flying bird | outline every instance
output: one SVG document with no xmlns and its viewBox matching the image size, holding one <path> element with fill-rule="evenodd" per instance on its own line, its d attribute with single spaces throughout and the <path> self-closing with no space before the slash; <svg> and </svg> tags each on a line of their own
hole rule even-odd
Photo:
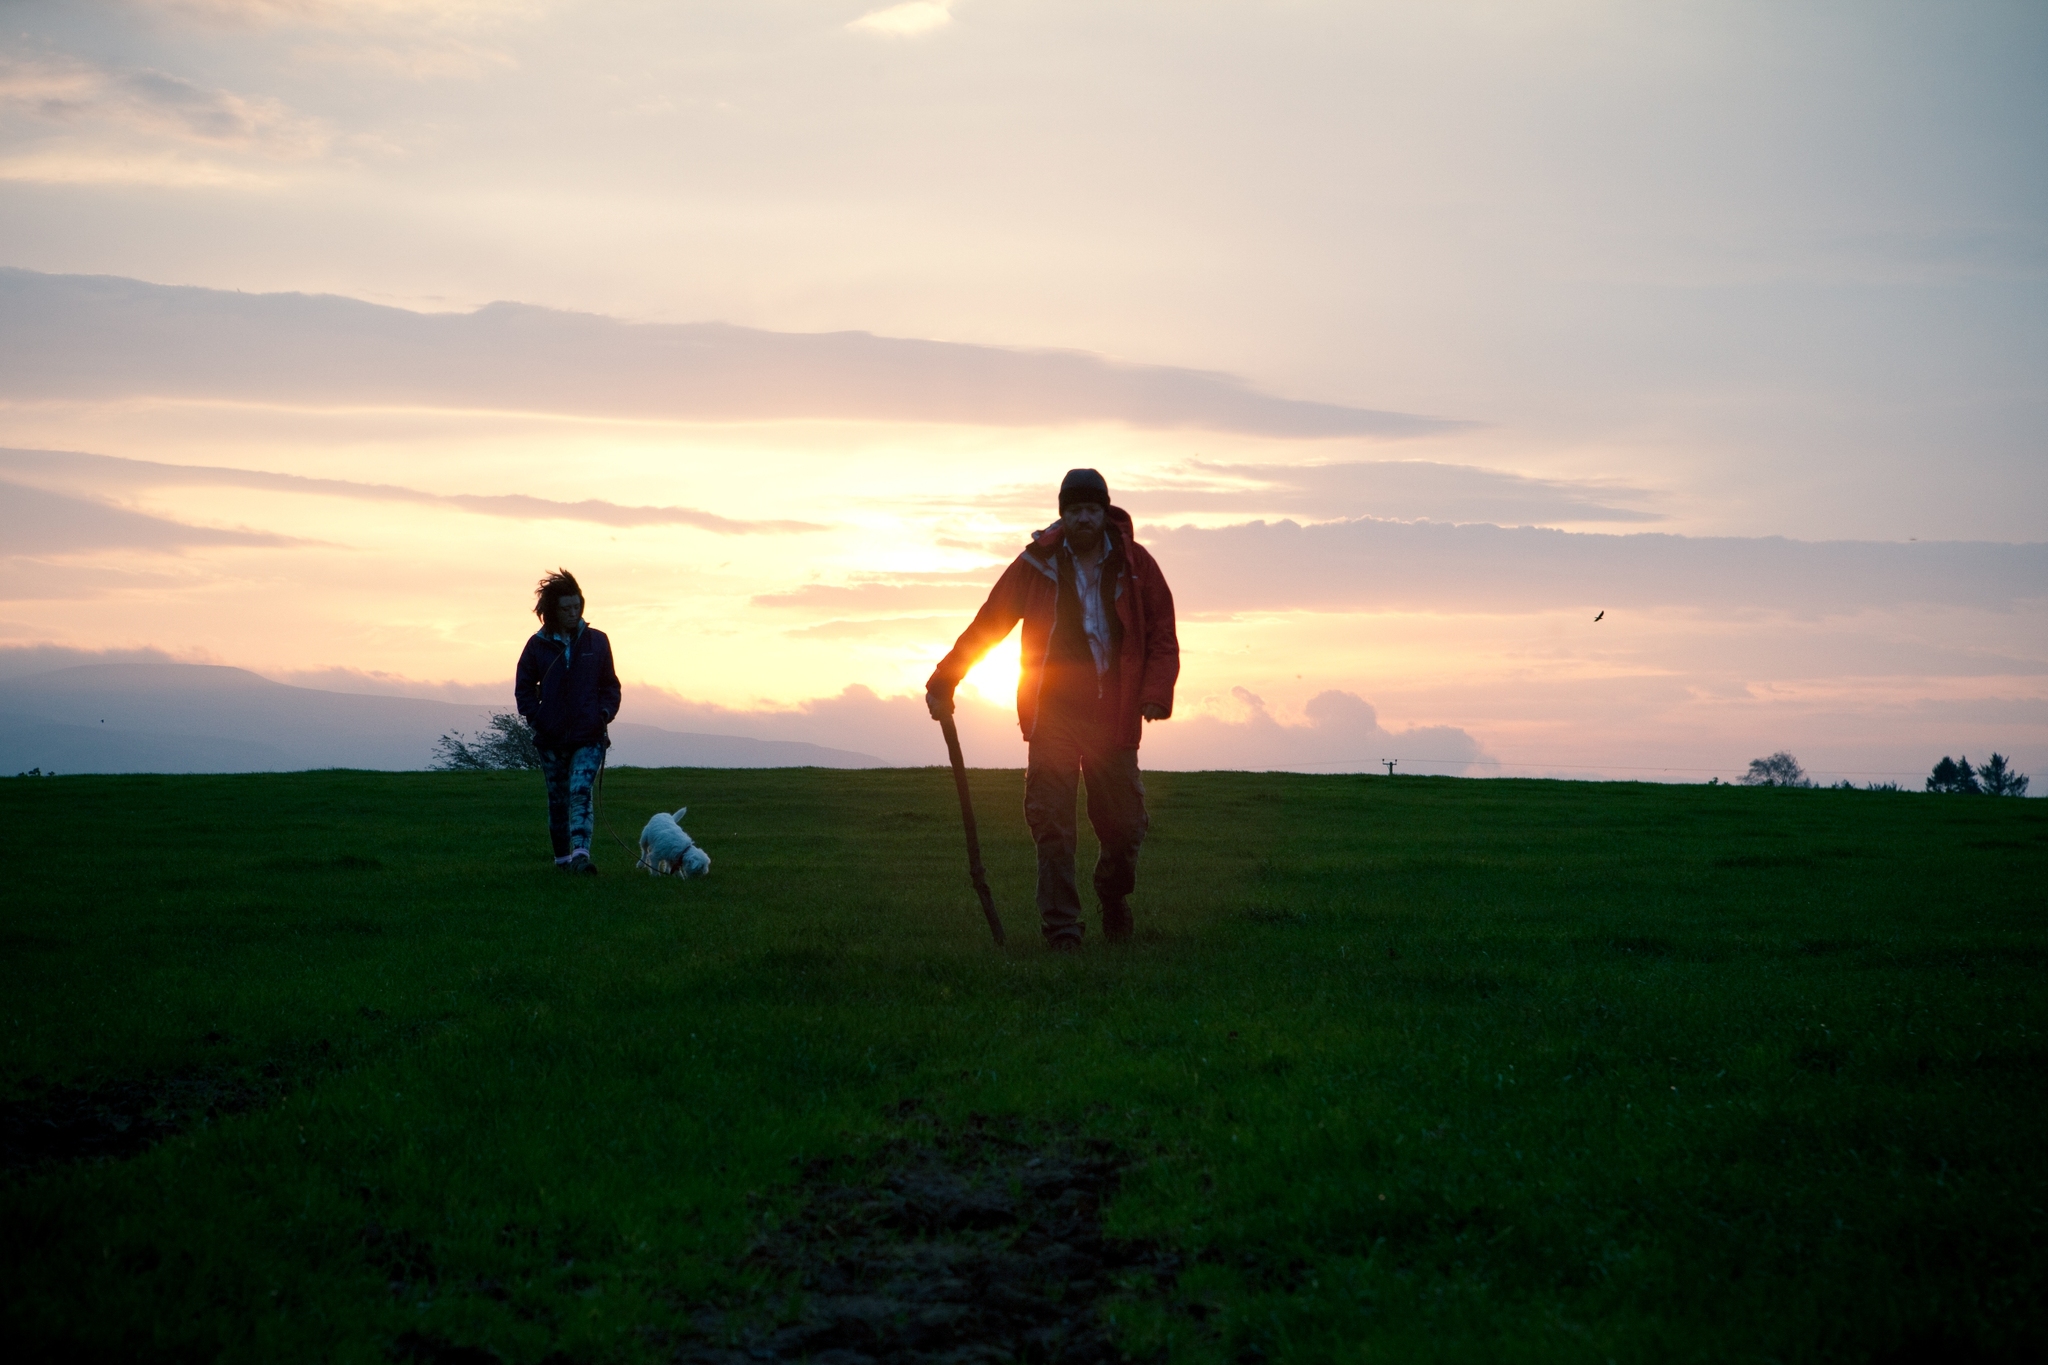
<svg viewBox="0 0 2048 1365">
<path fill-rule="evenodd" d="M 1598 613 L 1594 619 L 1595 623 L 1597 623 L 1604 618 L 1604 609 Z"/>
</svg>

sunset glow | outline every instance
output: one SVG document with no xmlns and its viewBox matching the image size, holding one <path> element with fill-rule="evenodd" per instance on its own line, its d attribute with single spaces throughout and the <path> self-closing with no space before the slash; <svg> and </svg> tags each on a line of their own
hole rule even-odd
<svg viewBox="0 0 2048 1365">
<path fill-rule="evenodd" d="M 1147 732 L 1148 763 L 1613 775 L 1699 781 L 1789 746 L 1819 775 L 1911 780 L 1945 750 L 2048 758 L 2047 212 L 2040 140 L 2042 16 L 1790 15 L 1767 7 L 1083 5 L 280 5 L 222 4 L 14 10 L 27 39 L 0 66 L 0 464 L 8 522 L 0 645 L 29 664 L 149 650 L 318 686 L 504 701 L 537 575 L 559 563 L 580 575 L 648 723 L 783 735 L 924 762 L 925 731 L 828 733 L 848 687 L 904 709 L 1078 464 L 1101 469 L 1175 586 L 1185 664 L 1175 718 Z M 967 679 L 976 762 L 1014 763 L 1015 637 Z"/>
</svg>

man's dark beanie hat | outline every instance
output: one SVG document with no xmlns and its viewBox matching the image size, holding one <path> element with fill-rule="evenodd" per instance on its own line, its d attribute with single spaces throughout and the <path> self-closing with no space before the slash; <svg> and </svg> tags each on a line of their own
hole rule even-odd
<svg viewBox="0 0 2048 1365">
<path fill-rule="evenodd" d="M 1070 504 L 1078 502 L 1094 502 L 1106 508 L 1110 506 L 1110 497 L 1106 481 L 1100 473 L 1091 468 L 1072 469 L 1065 475 L 1059 491 L 1059 508 L 1063 513 Z"/>
</svg>

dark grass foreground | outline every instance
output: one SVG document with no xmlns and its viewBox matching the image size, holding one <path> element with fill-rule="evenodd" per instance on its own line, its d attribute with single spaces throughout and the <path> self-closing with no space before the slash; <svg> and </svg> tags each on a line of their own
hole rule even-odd
<svg viewBox="0 0 2048 1365">
<path fill-rule="evenodd" d="M 0 1332 L 12 1358 L 409 1361 L 1066 1360 L 2028 1360 L 2048 1351 L 2047 803 L 1898 794 L 1394 778 L 1157 774 L 1134 945 L 1055 958 L 1037 944 L 1017 773 L 975 774 L 990 864 L 1013 946 L 993 950 L 966 880 L 948 773 L 933 771 L 613 772 L 605 819 L 628 840 L 649 811 L 682 805 L 716 865 L 708 881 L 650 881 L 600 835 L 602 878 L 565 879 L 547 864 L 538 778 L 500 774 L 82 778 L 0 781 L 10 854 L 0 925 Z"/>
</svg>

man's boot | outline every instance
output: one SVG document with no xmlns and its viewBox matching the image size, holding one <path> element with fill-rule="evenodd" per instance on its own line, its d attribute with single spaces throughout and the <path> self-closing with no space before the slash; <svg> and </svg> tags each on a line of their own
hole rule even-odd
<svg viewBox="0 0 2048 1365">
<path fill-rule="evenodd" d="M 1133 934 L 1133 917 L 1126 899 L 1119 897 L 1102 902 L 1102 922 L 1105 939 L 1111 943 L 1129 942 Z"/>
</svg>

